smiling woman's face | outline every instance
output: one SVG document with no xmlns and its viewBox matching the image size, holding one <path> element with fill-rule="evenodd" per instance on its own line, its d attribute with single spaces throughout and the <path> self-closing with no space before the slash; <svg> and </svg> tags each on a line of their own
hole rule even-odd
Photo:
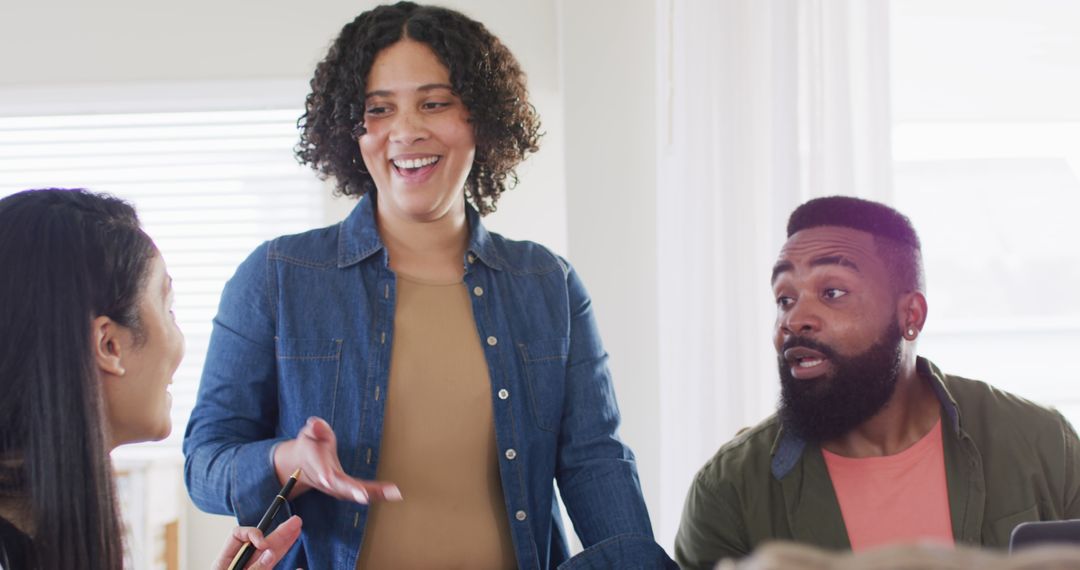
<svg viewBox="0 0 1080 570">
<path fill-rule="evenodd" d="M 113 445 L 163 439 L 171 432 L 171 395 L 167 390 L 184 354 L 184 338 L 175 321 L 172 310 L 173 296 L 171 279 L 166 270 L 162 257 L 159 253 L 150 262 L 149 275 L 137 301 L 142 337 L 137 339 L 133 331 L 126 329 L 116 339 L 121 344 L 123 375 L 111 377 L 105 384 L 106 413 Z"/>
<path fill-rule="evenodd" d="M 364 103 L 364 133 L 358 140 L 364 162 L 376 185 L 380 215 L 404 220 L 426 222 L 438 220 L 451 213 L 463 212 L 465 183 L 472 167 L 475 151 L 475 138 L 468 111 L 450 85 L 449 71 L 427 45 L 405 38 L 382 50 L 376 57 L 367 80 L 367 91 Z"/>
</svg>

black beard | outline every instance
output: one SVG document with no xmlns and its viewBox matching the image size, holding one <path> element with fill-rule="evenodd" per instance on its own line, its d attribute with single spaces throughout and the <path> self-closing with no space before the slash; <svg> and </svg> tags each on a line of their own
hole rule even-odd
<svg viewBox="0 0 1080 570">
<path fill-rule="evenodd" d="M 878 413 L 888 402 L 894 393 L 899 373 L 902 335 L 897 326 L 889 325 L 876 343 L 860 355 L 848 358 L 839 356 L 829 347 L 806 338 L 793 337 L 782 345 L 778 359 L 781 382 L 781 393 L 778 413 L 784 429 L 809 442 L 820 443 L 833 440 L 848 433 Z M 783 351 L 795 347 L 805 347 L 821 352 L 833 366 L 831 377 L 803 380 L 795 379 L 791 373 L 790 364 L 783 358 Z"/>
</svg>

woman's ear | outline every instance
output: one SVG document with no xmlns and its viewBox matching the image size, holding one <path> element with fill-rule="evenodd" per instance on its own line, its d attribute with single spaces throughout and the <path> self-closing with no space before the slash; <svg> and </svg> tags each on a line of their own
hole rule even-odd
<svg viewBox="0 0 1080 570">
<path fill-rule="evenodd" d="M 99 316 L 92 320 L 92 336 L 94 359 L 101 373 L 116 376 L 123 376 L 126 371 L 122 365 L 123 349 L 121 337 L 126 331 L 108 316 Z"/>
</svg>

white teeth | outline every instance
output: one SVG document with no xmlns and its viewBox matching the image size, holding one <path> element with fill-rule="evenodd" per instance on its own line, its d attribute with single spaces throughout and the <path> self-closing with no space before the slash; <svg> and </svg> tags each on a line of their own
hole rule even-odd
<svg viewBox="0 0 1080 570">
<path fill-rule="evenodd" d="M 440 159 L 437 155 L 424 158 L 414 159 L 393 160 L 393 163 L 396 167 L 404 169 L 415 169 L 435 163 Z"/>
<path fill-rule="evenodd" d="M 812 367 L 822 363 L 824 361 L 821 359 L 805 359 L 798 362 L 798 366 L 804 368 Z"/>
</svg>

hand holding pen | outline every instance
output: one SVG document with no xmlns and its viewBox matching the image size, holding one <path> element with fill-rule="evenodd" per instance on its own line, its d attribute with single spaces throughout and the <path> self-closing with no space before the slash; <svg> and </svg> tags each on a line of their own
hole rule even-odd
<svg viewBox="0 0 1080 570">
<path fill-rule="evenodd" d="M 280 481 L 295 469 L 301 469 L 304 473 L 293 492 L 294 497 L 313 489 L 342 500 L 366 504 L 377 501 L 402 501 L 402 495 L 396 484 L 356 479 L 345 473 L 337 453 L 336 437 L 330 425 L 323 419 L 312 416 L 294 439 L 279 444 L 274 450 L 274 464 Z"/>
<path fill-rule="evenodd" d="M 300 517 L 294 515 L 276 528 L 270 535 L 266 536 L 255 527 L 235 527 L 218 559 L 213 566 L 213 570 L 227 570 L 235 559 L 238 552 L 247 544 L 253 545 L 256 551 L 255 560 L 248 565 L 244 570 L 271 570 L 288 551 L 299 537 L 302 524 Z"/>
<path fill-rule="evenodd" d="M 262 536 L 269 528 L 281 507 L 287 500 L 301 472 L 298 468 L 288 479 L 281 490 L 275 497 L 255 529 L 245 528 L 236 529 L 226 547 L 227 552 L 233 542 L 245 536 L 249 539 L 241 545 L 226 570 L 250 570 L 270 568 L 293 543 L 300 530 L 299 518 L 294 516 L 278 527 L 270 537 Z M 263 554 L 249 567 L 248 563 L 258 550 L 263 550 Z M 283 550 L 275 547 L 287 540 Z M 220 568 L 220 564 L 224 559 L 224 555 L 216 567 Z M 259 542 L 265 543 L 261 549 Z M 278 534 L 284 535 L 279 540 Z"/>
</svg>

